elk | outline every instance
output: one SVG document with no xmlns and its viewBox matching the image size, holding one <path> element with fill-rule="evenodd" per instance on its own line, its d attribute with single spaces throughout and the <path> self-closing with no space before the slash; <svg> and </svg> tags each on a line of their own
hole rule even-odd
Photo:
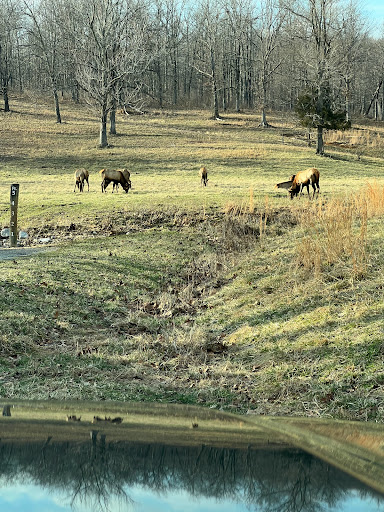
<svg viewBox="0 0 384 512">
<path fill-rule="evenodd" d="M 117 171 L 119 171 L 123 174 L 130 186 L 131 189 L 130 172 L 129 173 L 128 169 L 125 168 L 123 169 L 117 169 Z M 116 192 L 118 191 L 119 183 L 117 182 L 113 182 L 113 191 L 116 190 Z"/>
<path fill-rule="evenodd" d="M 76 190 L 76 186 L 80 190 L 78 191 L 83 192 L 84 186 L 84 181 L 86 181 L 88 185 L 88 192 L 89 190 L 89 173 L 86 169 L 82 168 L 75 171 L 75 182 L 74 193 Z"/>
<path fill-rule="evenodd" d="M 292 180 L 292 184 L 288 191 L 292 200 L 295 195 L 301 196 L 302 191 L 303 187 L 307 187 L 308 197 L 310 198 L 309 186 L 311 185 L 313 189 L 313 198 L 315 197 L 315 193 L 319 194 L 320 189 L 319 182 L 319 171 L 315 168 L 309 168 L 299 172 L 295 175 L 291 176 Z"/>
<path fill-rule="evenodd" d="M 103 193 L 111 181 L 114 185 L 119 184 L 123 187 L 124 190 L 127 194 L 131 187 L 131 183 L 129 177 L 128 180 L 121 170 L 114 170 L 103 169 L 99 172 L 102 178 L 101 188 Z"/>
<path fill-rule="evenodd" d="M 208 175 L 207 170 L 205 166 L 202 166 L 200 169 L 201 186 L 206 186 L 208 181 Z"/>
</svg>

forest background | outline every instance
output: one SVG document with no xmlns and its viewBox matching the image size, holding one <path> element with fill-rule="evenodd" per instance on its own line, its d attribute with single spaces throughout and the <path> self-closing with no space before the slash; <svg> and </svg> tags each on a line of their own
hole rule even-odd
<svg viewBox="0 0 384 512">
<path fill-rule="evenodd" d="M 352 116 L 372 112 L 375 118 L 382 119 L 383 113 L 382 67 L 384 50 L 381 37 L 371 37 L 373 19 L 363 14 L 359 2 L 334 0 L 261 0 L 202 1 L 192 5 L 174 0 L 147 2 L 126 0 L 81 2 L 66 0 L 44 1 L 2 0 L 0 11 L 0 75 L 5 111 L 9 109 L 8 90 L 51 95 L 54 100 L 57 122 L 61 121 L 60 98 L 71 96 L 74 102 L 87 101 L 101 119 L 100 145 L 107 146 L 107 118 L 110 114 L 110 133 L 116 133 L 115 118 L 116 109 L 143 111 L 149 106 L 180 108 L 210 108 L 215 119 L 227 110 L 258 109 L 262 126 L 268 126 L 267 111 L 294 111 L 302 94 L 309 94 L 316 108 L 314 113 L 307 104 L 305 115 L 306 124 L 327 126 L 322 108 L 345 113 L 346 123 L 351 122 Z"/>
</svg>

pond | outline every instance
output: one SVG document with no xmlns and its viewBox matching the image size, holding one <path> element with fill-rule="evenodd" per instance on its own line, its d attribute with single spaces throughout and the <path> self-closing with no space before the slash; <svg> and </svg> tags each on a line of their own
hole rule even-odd
<svg viewBox="0 0 384 512">
<path fill-rule="evenodd" d="M 247 422 L 246 418 L 196 408 L 142 405 L 119 407 L 96 404 L 69 405 L 19 402 L 7 410 L 11 415 L 0 418 L 0 510 L 38 512 L 74 511 L 111 512 L 129 511 L 238 512 L 248 511 L 283 512 L 325 511 L 372 512 L 384 509 L 384 495 L 354 476 L 287 442 L 281 435 Z"/>
</svg>

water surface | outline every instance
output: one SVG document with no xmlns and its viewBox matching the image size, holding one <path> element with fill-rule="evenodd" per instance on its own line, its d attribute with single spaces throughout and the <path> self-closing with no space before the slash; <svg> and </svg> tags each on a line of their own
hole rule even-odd
<svg viewBox="0 0 384 512">
<path fill-rule="evenodd" d="M 0 421 L 0 510 L 15 511 L 64 512 L 173 512 L 242 512 L 247 511 L 270 512 L 375 512 L 384 510 L 383 477 L 383 430 L 381 426 L 287 418 L 247 418 L 199 408 L 152 404 L 127 404 L 31 402 L 19 402 L 4 405 Z"/>
<path fill-rule="evenodd" d="M 211 447 L 206 445 L 192 447 L 122 442 L 109 442 L 105 438 L 82 443 L 61 442 L 35 443 L 0 443 L 0 510 L 15 511 L 63 511 L 93 512 L 102 511 L 227 512 L 263 511 L 267 512 L 342 511 L 374 512 L 384 509 L 384 498 L 354 478 L 310 455 L 294 448 L 236 449 Z"/>
</svg>

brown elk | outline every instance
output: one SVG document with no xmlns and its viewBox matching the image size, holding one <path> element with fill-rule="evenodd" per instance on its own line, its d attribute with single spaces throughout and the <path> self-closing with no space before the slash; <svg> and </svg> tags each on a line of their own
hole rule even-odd
<svg viewBox="0 0 384 512">
<path fill-rule="evenodd" d="M 101 188 L 104 193 L 108 185 L 112 182 L 114 185 L 119 184 L 123 187 L 124 190 L 127 194 L 131 187 L 131 183 L 129 177 L 128 180 L 121 170 L 114 170 L 103 169 L 99 172 L 102 178 Z"/>
<path fill-rule="evenodd" d="M 84 186 L 84 181 L 86 181 L 88 185 L 88 192 L 89 190 L 89 173 L 86 169 L 82 168 L 75 171 L 75 182 L 74 193 L 76 190 L 76 186 L 80 190 L 78 191 L 83 192 Z"/>
<path fill-rule="evenodd" d="M 120 171 L 126 179 L 130 186 L 131 189 L 130 172 L 129 173 L 128 169 L 125 168 L 123 169 L 117 169 L 117 171 Z M 117 182 L 113 182 L 113 191 L 118 191 L 119 183 Z"/>
<path fill-rule="evenodd" d="M 201 186 L 206 186 L 208 181 L 208 175 L 207 170 L 205 166 L 202 166 L 200 169 Z"/>
<path fill-rule="evenodd" d="M 313 189 L 313 198 L 315 197 L 315 193 L 319 194 L 320 189 L 319 182 L 319 171 L 315 168 L 309 168 L 299 172 L 295 175 L 291 176 L 292 184 L 288 191 L 290 194 L 291 199 L 297 195 L 301 196 L 302 190 L 305 186 L 307 189 L 309 199 L 310 197 L 309 186 L 311 185 Z"/>
</svg>

